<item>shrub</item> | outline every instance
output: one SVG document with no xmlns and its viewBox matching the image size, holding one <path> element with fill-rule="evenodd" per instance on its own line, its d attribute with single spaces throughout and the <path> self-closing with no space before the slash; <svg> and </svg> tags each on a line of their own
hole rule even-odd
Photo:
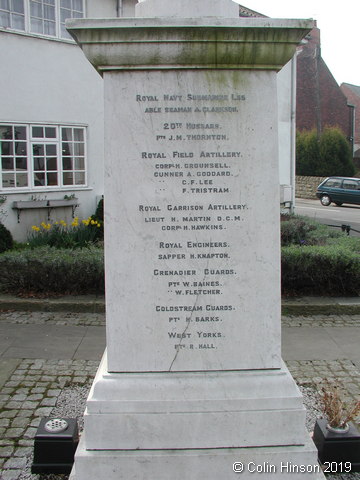
<svg viewBox="0 0 360 480">
<path fill-rule="evenodd" d="M 297 132 L 296 143 L 296 171 L 297 175 L 317 176 L 332 176 L 336 175 L 343 176 L 353 176 L 355 171 L 353 163 L 350 144 L 341 130 L 333 127 L 327 127 L 319 136 L 315 130 L 309 131 Z"/>
<path fill-rule="evenodd" d="M 104 220 L 104 202 L 103 197 L 98 203 L 96 211 L 94 217 L 93 215 L 93 219 L 99 221 L 99 222 L 103 222 Z"/>
<path fill-rule="evenodd" d="M 94 221 L 96 226 L 92 226 L 92 227 L 95 231 L 95 236 L 96 240 L 103 240 L 104 236 L 104 201 L 102 198 L 98 203 L 97 208 L 94 215 L 93 215 L 89 218 Z"/>
<path fill-rule="evenodd" d="M 0 253 L 4 252 L 13 248 L 14 243 L 13 238 L 9 230 L 1 223 L 0 224 Z"/>
<path fill-rule="evenodd" d="M 320 162 L 316 170 L 316 175 L 321 176 L 330 176 L 334 175 L 347 176 L 354 176 L 355 169 L 352 160 L 351 148 L 349 143 L 343 133 L 337 128 L 325 128 L 321 136 L 319 143 L 319 154 Z"/>
<path fill-rule="evenodd" d="M 296 171 L 297 175 L 311 176 L 315 174 L 317 166 L 319 162 L 319 152 L 318 137 L 316 131 L 312 130 L 313 131 L 297 132 L 296 137 Z"/>
<path fill-rule="evenodd" d="M 323 245 L 327 243 L 329 239 L 342 237 L 344 235 L 339 232 L 331 230 L 325 225 L 319 223 L 307 217 L 292 215 L 281 215 L 281 246 L 300 245 Z"/>
<path fill-rule="evenodd" d="M 3 253 L 0 257 L 0 290 L 15 294 L 23 292 L 41 294 L 104 294 L 104 272 L 103 249 L 92 247 L 77 250 L 75 255 L 73 250 L 67 249 L 57 249 L 46 246 L 37 248 Z"/>
</svg>

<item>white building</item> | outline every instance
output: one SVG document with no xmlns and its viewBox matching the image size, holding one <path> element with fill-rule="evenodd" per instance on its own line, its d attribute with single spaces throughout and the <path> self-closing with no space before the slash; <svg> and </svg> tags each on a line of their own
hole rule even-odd
<svg viewBox="0 0 360 480">
<path fill-rule="evenodd" d="M 102 79 L 85 58 L 81 50 L 70 37 L 65 28 L 65 18 L 84 17 L 102 18 L 121 16 L 134 16 L 135 0 L 0 0 L 0 62 L 2 69 L 0 80 L 0 220 L 11 232 L 16 240 L 24 240 L 32 225 L 61 219 L 70 221 L 73 214 L 85 219 L 94 212 L 103 192 L 103 140 L 104 136 Z M 294 70 L 291 61 L 279 75 L 279 88 L 280 106 L 279 113 L 280 149 L 280 184 L 288 186 L 285 190 L 291 202 L 294 182 Z M 253 12 L 240 6 L 240 14 L 253 16 Z"/>
</svg>

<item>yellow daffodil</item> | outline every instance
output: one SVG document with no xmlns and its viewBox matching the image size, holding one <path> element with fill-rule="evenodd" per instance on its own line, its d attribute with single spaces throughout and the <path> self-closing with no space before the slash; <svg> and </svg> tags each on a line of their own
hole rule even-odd
<svg viewBox="0 0 360 480">
<path fill-rule="evenodd" d="M 38 231 L 36 232 L 40 231 L 40 228 L 38 226 L 33 225 L 31 228 L 33 229 L 31 230 Z"/>
</svg>

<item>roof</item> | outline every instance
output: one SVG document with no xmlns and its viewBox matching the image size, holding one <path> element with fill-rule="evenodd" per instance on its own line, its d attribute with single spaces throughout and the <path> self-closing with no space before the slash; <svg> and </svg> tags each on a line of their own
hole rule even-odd
<svg viewBox="0 0 360 480">
<path fill-rule="evenodd" d="M 342 86 L 344 86 L 350 90 L 355 94 L 360 97 L 360 86 L 358 86 L 346 83 L 342 83 L 341 87 Z"/>
<path fill-rule="evenodd" d="M 242 5 L 239 5 L 239 16 L 242 17 L 255 17 L 268 18 L 267 16 L 255 11 L 248 8 Z"/>
</svg>

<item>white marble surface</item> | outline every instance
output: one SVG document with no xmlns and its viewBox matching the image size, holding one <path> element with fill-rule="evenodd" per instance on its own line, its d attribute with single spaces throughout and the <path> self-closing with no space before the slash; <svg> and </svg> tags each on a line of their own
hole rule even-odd
<svg viewBox="0 0 360 480">
<path fill-rule="evenodd" d="M 202 68 L 218 70 L 225 69 L 235 69 L 246 70 L 253 69 L 279 71 L 294 55 L 295 47 L 312 28 L 314 23 L 310 20 L 272 19 L 264 18 L 219 18 L 215 17 L 193 18 L 164 17 L 159 18 L 143 18 L 91 19 L 71 19 L 66 22 L 67 28 L 81 47 L 89 60 L 101 75 L 106 71 L 129 70 L 161 70 L 198 69 Z"/>
<path fill-rule="evenodd" d="M 299 391 L 285 365 L 279 370 L 267 370 L 232 372 L 215 372 L 124 374 L 108 374 L 105 355 L 89 396 L 85 418 L 85 434 L 87 448 L 94 450 L 129 449 L 169 449 L 257 447 L 274 445 L 274 432 L 276 432 L 276 445 L 304 445 L 304 436 L 305 412 Z"/>
<path fill-rule="evenodd" d="M 277 136 L 276 78 L 274 72 L 180 72 L 130 72 L 105 74 L 106 143 L 106 285 L 109 370 L 117 372 L 221 370 L 280 368 L 280 280 Z"/>
<path fill-rule="evenodd" d="M 313 444 L 307 432 L 303 432 L 305 441 L 305 445 L 301 447 L 295 446 L 233 449 L 229 448 L 196 450 L 140 451 L 86 451 L 85 438 L 81 439 L 76 455 L 76 468 L 73 472 L 72 480 L 85 479 L 127 480 L 131 479 L 142 480 L 154 479 L 159 480 L 197 480 L 201 479 L 214 480 L 233 480 L 238 474 L 240 479 L 251 480 L 274 479 L 293 480 L 326 480 L 313 453 Z M 304 468 L 306 472 L 294 473 L 296 469 Z M 240 472 L 235 474 L 234 468 Z"/>
</svg>

